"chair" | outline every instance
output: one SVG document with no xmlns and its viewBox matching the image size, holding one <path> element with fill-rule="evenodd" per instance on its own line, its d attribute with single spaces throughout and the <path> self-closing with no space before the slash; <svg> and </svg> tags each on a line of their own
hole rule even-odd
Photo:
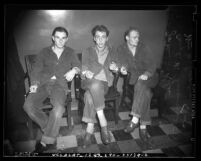
<svg viewBox="0 0 201 161">
<path fill-rule="evenodd" d="M 71 131 L 72 127 L 71 118 L 71 104 L 72 100 L 71 93 L 71 87 L 72 81 L 68 82 L 67 81 L 68 89 L 69 89 L 66 98 L 65 104 L 66 110 L 63 115 L 63 117 L 67 117 L 67 121 L 68 127 Z M 36 56 L 38 55 L 26 55 L 25 58 L 25 64 L 27 71 L 25 75 L 25 79 L 27 78 L 28 80 L 28 84 L 30 88 L 31 83 L 30 78 L 30 74 L 33 68 L 33 66 L 36 60 Z M 51 103 L 49 98 L 48 98 L 43 101 L 44 108 L 45 109 L 43 109 L 48 115 L 50 111 L 51 111 L 53 107 Z M 31 138 L 33 138 L 33 121 L 29 118 L 28 123 L 27 121 L 28 130 L 29 128 Z M 29 92 L 27 92 L 25 96 L 26 97 L 28 96 Z"/>
<path fill-rule="evenodd" d="M 107 94 L 105 96 L 105 104 L 108 105 L 108 103 L 113 103 L 113 106 L 106 106 L 105 110 L 109 110 L 110 109 L 114 110 L 115 125 L 116 124 L 118 124 L 118 116 L 119 106 L 120 94 L 117 90 L 117 85 L 119 77 L 119 72 L 115 72 L 117 73 L 113 73 L 114 78 L 113 83 L 111 87 L 109 87 Z M 81 77 L 80 75 L 76 75 L 75 84 L 75 97 L 78 101 L 78 113 L 81 117 L 83 116 L 84 100 L 84 96 L 85 90 L 81 88 Z M 78 57 L 81 61 L 81 57 L 79 54 Z"/>
<path fill-rule="evenodd" d="M 127 110 L 131 110 L 133 102 L 134 90 L 134 84 L 129 84 L 130 76 L 131 78 L 131 73 L 129 72 L 128 71 L 127 75 L 121 75 L 123 74 L 119 75 L 123 78 L 123 91 L 120 103 L 120 107 L 123 107 L 129 109 Z M 158 92 L 159 86 L 159 82 L 156 86 L 156 87 L 151 89 L 153 96 L 151 100 L 150 109 L 153 110 L 151 109 L 156 109 L 158 112 L 160 117 L 161 113 L 160 109 L 161 99 L 159 99 Z M 127 101 L 126 100 L 127 97 L 129 100 L 129 102 Z M 159 72 L 161 71 L 157 70 L 158 73 L 161 73 Z M 160 104 L 158 104 L 159 102 Z"/>
</svg>

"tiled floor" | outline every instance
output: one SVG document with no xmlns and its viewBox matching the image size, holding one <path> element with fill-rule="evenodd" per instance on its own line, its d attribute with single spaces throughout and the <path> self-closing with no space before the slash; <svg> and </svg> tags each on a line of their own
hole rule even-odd
<svg viewBox="0 0 201 161">
<path fill-rule="evenodd" d="M 95 131 L 93 135 L 91 140 L 93 144 L 88 148 L 84 149 L 82 148 L 83 142 L 83 138 L 85 131 L 86 125 L 80 121 L 82 120 L 78 115 L 76 102 L 74 101 L 72 108 L 72 118 L 74 126 L 71 132 L 67 127 L 66 119 L 62 118 L 60 125 L 60 134 L 57 140 L 57 145 L 52 149 L 46 152 L 47 153 L 108 153 L 137 153 L 139 152 L 151 154 L 156 154 L 152 156 L 161 157 L 161 156 L 168 157 L 194 157 L 193 149 L 192 128 L 191 121 L 187 120 L 184 124 L 181 117 L 178 112 L 180 107 L 173 107 L 167 110 L 165 114 L 161 117 L 157 117 L 153 114 L 157 112 L 152 112 L 152 125 L 147 127 L 148 128 L 148 132 L 151 137 L 151 142 L 153 146 L 151 148 L 144 145 L 139 136 L 139 128 L 130 134 L 126 134 L 123 130 L 129 120 L 129 111 L 123 110 L 128 108 L 120 107 L 119 117 L 119 121 L 117 125 L 114 123 L 113 117 L 109 117 L 111 112 L 106 110 L 106 117 L 109 121 L 108 122 L 108 126 L 112 140 L 111 144 L 107 145 L 107 146 L 102 143 L 100 136 L 100 130 L 99 125 L 95 125 Z M 42 135 L 35 125 L 35 132 L 34 139 L 30 140 L 28 131 L 25 125 L 23 126 L 19 126 L 18 130 L 16 133 L 15 143 L 13 146 L 15 152 L 30 152 L 34 150 L 36 141 L 40 139 L 41 135 Z"/>
</svg>

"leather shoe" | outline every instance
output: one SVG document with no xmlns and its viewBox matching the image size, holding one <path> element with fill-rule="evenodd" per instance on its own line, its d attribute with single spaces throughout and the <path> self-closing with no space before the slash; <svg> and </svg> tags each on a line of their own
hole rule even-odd
<svg viewBox="0 0 201 161">
<path fill-rule="evenodd" d="M 103 144 L 107 145 L 108 144 L 111 142 L 110 134 L 106 126 L 104 127 L 102 127 L 101 130 L 101 137 Z"/>
<path fill-rule="evenodd" d="M 42 143 L 41 145 L 41 142 L 37 142 L 35 146 L 35 151 L 34 149 L 33 153 L 43 153 L 43 152 L 48 150 L 50 145 L 47 144 L 45 147 Z"/>
<path fill-rule="evenodd" d="M 88 147 L 91 143 L 91 135 L 93 135 L 87 132 L 86 133 L 84 137 L 83 145 L 83 149 L 84 148 Z"/>
<path fill-rule="evenodd" d="M 148 144 L 150 136 L 149 135 L 146 128 L 144 129 L 139 129 L 139 135 L 141 139 L 143 142 L 147 142 Z"/>
<path fill-rule="evenodd" d="M 135 129 L 135 128 L 139 127 L 139 123 L 136 124 L 131 121 L 130 121 L 126 128 L 124 130 L 125 133 L 130 133 L 134 131 Z"/>
</svg>

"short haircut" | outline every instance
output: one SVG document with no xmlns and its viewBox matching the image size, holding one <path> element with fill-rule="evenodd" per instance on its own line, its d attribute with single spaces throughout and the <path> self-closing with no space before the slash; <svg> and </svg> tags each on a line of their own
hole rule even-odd
<svg viewBox="0 0 201 161">
<path fill-rule="evenodd" d="M 138 28 L 134 27 L 130 26 L 132 27 L 128 27 L 130 28 L 126 30 L 124 34 L 124 38 L 126 42 L 126 36 L 127 36 L 131 33 L 129 32 L 135 31 L 139 33 L 140 35 L 140 32 Z"/>
<path fill-rule="evenodd" d="M 94 37 L 97 31 L 104 32 L 105 32 L 107 37 L 109 36 L 109 30 L 107 29 L 108 28 L 103 25 L 96 25 L 92 30 L 91 32 L 93 36 Z"/>
<path fill-rule="evenodd" d="M 61 26 L 57 27 L 53 30 L 52 35 L 53 36 L 54 36 L 56 32 L 65 32 L 68 38 L 68 33 L 67 29 L 66 29 L 63 27 L 59 27 Z"/>
</svg>

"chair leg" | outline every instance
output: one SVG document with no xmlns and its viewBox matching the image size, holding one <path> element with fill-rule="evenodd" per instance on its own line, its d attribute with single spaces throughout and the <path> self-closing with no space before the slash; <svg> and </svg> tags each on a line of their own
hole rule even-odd
<svg viewBox="0 0 201 161">
<path fill-rule="evenodd" d="M 28 127 L 30 134 L 30 139 L 34 139 L 33 125 L 33 121 L 29 118 L 28 117 L 27 126 Z"/>
<path fill-rule="evenodd" d="M 72 129 L 71 114 L 71 102 L 68 102 L 67 107 L 67 122 L 69 129 Z"/>
<path fill-rule="evenodd" d="M 119 105 L 119 99 L 118 97 L 115 101 L 115 124 L 118 124 L 118 119 Z"/>
</svg>

